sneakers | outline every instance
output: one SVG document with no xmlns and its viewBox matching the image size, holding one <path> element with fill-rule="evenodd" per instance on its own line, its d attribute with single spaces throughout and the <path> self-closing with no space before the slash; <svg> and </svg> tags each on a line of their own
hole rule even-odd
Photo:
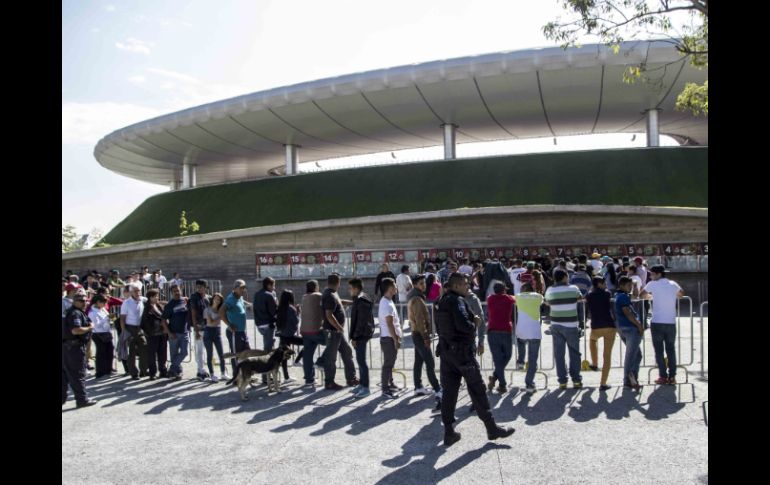
<svg viewBox="0 0 770 485">
<path fill-rule="evenodd" d="M 389 399 L 395 399 L 396 397 L 391 390 L 385 390 L 383 391 L 382 392 L 382 398 Z"/>
<path fill-rule="evenodd" d="M 359 385 L 355 387 L 350 391 L 353 394 L 355 394 L 359 392 L 362 388 L 362 387 L 363 386 Z"/>
<path fill-rule="evenodd" d="M 610 385 L 602 384 L 604 385 L 600 385 L 599 390 L 602 391 L 606 391 L 610 389 L 611 387 Z"/>
<path fill-rule="evenodd" d="M 487 435 L 489 440 L 495 440 L 499 438 L 504 438 L 512 435 L 516 430 L 512 427 L 502 427 L 496 424 L 487 429 Z"/>
<path fill-rule="evenodd" d="M 461 434 L 453 430 L 446 430 L 444 436 L 444 445 L 448 447 L 452 445 L 461 439 Z"/>
<path fill-rule="evenodd" d="M 226 381 L 230 380 L 230 377 L 228 373 L 226 372 L 221 374 L 221 379 Z"/>
<path fill-rule="evenodd" d="M 560 384 L 559 385 L 559 389 L 562 390 L 566 390 L 567 388 L 567 383 L 562 383 Z"/>
<path fill-rule="evenodd" d="M 388 387 L 394 392 L 398 392 L 403 390 L 405 388 L 400 387 L 397 385 L 392 381 L 391 380 Z"/>
<path fill-rule="evenodd" d="M 360 386 L 360 382 L 358 378 L 354 377 L 354 378 L 346 382 L 348 387 Z"/>
<path fill-rule="evenodd" d="M 533 394 L 536 392 L 536 388 L 533 386 L 527 386 L 525 390 L 527 394 Z"/>
<path fill-rule="evenodd" d="M 368 387 L 359 387 L 359 391 L 354 394 L 354 398 L 361 398 L 369 396 L 371 393 Z"/>
<path fill-rule="evenodd" d="M 669 383 L 669 379 L 665 377 L 659 377 L 655 382 L 656 385 L 666 385 Z"/>
<path fill-rule="evenodd" d="M 507 386 L 501 384 L 497 387 L 496 391 L 501 394 L 506 393 L 507 391 Z"/>
<path fill-rule="evenodd" d="M 414 395 L 430 395 L 431 393 L 431 391 L 430 390 L 425 388 L 426 387 L 418 387 L 414 389 Z"/>
<path fill-rule="evenodd" d="M 583 388 L 583 384 L 582 381 L 577 381 L 579 382 L 573 382 L 573 389 L 581 389 Z"/>
<path fill-rule="evenodd" d="M 294 378 L 290 377 L 283 379 L 283 382 L 286 383 L 292 383 L 296 381 Z"/>
<path fill-rule="evenodd" d="M 599 370 L 598 366 L 594 365 L 590 365 L 588 366 L 590 370 L 595 371 L 595 372 Z"/>
<path fill-rule="evenodd" d="M 489 392 L 492 392 L 495 386 L 496 381 L 496 377 L 492 376 L 490 376 L 489 375 L 488 380 L 487 388 Z"/>
<path fill-rule="evenodd" d="M 342 386 L 334 382 L 330 384 L 326 384 L 324 388 L 326 390 L 330 390 L 337 391 L 343 389 L 343 386 Z"/>
<path fill-rule="evenodd" d="M 219 377 L 215 374 L 212 374 L 210 378 L 211 382 L 213 383 L 217 383 L 219 381 Z"/>
<path fill-rule="evenodd" d="M 198 373 L 196 376 L 197 380 L 203 382 L 207 377 L 208 376 L 204 373 Z"/>
<path fill-rule="evenodd" d="M 308 388 L 315 388 L 316 386 L 316 381 L 314 380 L 312 381 L 306 381 L 303 387 Z"/>
</svg>

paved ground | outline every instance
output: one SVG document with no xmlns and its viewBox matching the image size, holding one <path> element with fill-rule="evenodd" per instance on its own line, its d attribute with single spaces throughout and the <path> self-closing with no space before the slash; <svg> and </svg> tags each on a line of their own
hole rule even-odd
<svg viewBox="0 0 770 485">
<path fill-rule="evenodd" d="M 251 390 L 251 401 L 242 404 L 234 387 L 190 380 L 131 381 L 123 377 L 88 382 L 89 394 L 100 402 L 95 406 L 77 411 L 70 400 L 62 411 L 62 484 L 143 483 L 183 484 L 344 483 L 421 484 L 519 483 L 524 484 L 699 484 L 708 482 L 708 439 L 703 404 L 708 398 L 708 379 L 699 377 L 700 347 L 696 345 L 689 383 L 671 387 L 646 386 L 639 395 L 615 386 L 607 393 L 598 392 L 599 373 L 584 372 L 585 390 L 557 391 L 554 371 L 548 371 L 551 387 L 530 397 L 522 392 L 523 374 L 517 372 L 507 395 L 489 395 L 497 420 L 517 428 L 512 438 L 488 443 L 480 420 L 469 412 L 469 396 L 462 390 L 456 413 L 463 439 L 448 450 L 440 445 L 442 430 L 440 419 L 431 413 L 433 398 L 405 395 L 394 401 L 384 402 L 375 394 L 363 400 L 353 400 L 347 390 L 337 392 L 302 390 L 297 383 L 285 384 L 282 393 L 267 395 L 263 387 Z M 689 319 L 682 328 L 685 362 L 689 362 Z M 613 369 L 609 382 L 619 384 L 622 372 Z M 194 364 L 185 364 L 186 376 L 194 375 Z M 291 375 L 301 380 L 301 368 L 293 367 Z M 379 371 L 372 371 L 372 382 L 379 382 Z M 379 353 L 375 344 L 372 358 L 379 363 Z M 696 343 L 701 337 L 695 320 Z M 550 349 L 550 337 L 543 344 Z"/>
</svg>

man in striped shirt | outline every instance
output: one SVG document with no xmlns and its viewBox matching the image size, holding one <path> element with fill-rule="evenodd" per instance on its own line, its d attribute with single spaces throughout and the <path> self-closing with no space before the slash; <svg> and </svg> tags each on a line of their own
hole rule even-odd
<svg viewBox="0 0 770 485">
<path fill-rule="evenodd" d="M 550 308 L 551 329 L 557 374 L 560 389 L 566 389 L 568 380 L 565 356 L 565 350 L 569 348 L 569 374 L 576 389 L 582 388 L 582 376 L 580 375 L 581 357 L 579 346 L 578 312 L 577 303 L 583 301 L 581 291 L 577 286 L 568 284 L 568 273 L 562 270 L 557 270 L 554 274 L 555 284 L 547 289 L 545 296 L 546 303 Z"/>
</svg>

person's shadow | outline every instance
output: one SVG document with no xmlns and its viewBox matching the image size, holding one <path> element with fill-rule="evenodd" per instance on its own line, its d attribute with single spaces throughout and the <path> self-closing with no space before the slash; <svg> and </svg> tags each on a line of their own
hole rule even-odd
<svg viewBox="0 0 770 485">
<path fill-rule="evenodd" d="M 448 449 L 443 444 L 443 426 L 439 420 L 432 420 L 402 445 L 401 455 L 381 461 L 383 466 L 396 469 L 375 483 L 379 485 L 394 484 L 415 484 L 437 483 L 451 476 L 459 470 L 472 463 L 488 451 L 499 449 L 511 449 L 509 445 L 499 444 L 488 442 L 478 449 L 469 451 L 437 470 L 436 465 L 439 459 Z M 421 456 L 421 458 L 411 461 L 415 456 Z"/>
</svg>

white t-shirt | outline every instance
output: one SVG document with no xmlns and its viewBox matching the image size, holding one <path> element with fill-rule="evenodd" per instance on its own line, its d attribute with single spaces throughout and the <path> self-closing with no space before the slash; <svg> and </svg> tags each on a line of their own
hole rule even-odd
<svg viewBox="0 0 770 485">
<path fill-rule="evenodd" d="M 637 268 L 637 273 L 640 277 L 643 283 L 643 284 L 647 282 L 647 276 L 648 270 L 642 265 L 638 265 Z"/>
<path fill-rule="evenodd" d="M 183 280 L 180 278 L 176 278 L 178 279 L 174 279 L 170 280 L 169 284 L 172 286 L 175 285 L 180 286 L 183 284 Z"/>
<path fill-rule="evenodd" d="M 509 271 L 510 277 L 513 284 L 514 290 L 514 295 L 518 295 L 520 293 L 522 284 L 519 278 L 520 275 L 526 272 L 526 268 L 511 268 Z"/>
<path fill-rule="evenodd" d="M 396 277 L 396 285 L 399 297 L 399 303 L 406 303 L 408 293 L 413 287 L 411 279 L 408 274 L 402 273 Z"/>
<path fill-rule="evenodd" d="M 126 315 L 126 325 L 131 325 L 136 326 L 140 325 L 144 306 L 146 298 L 141 296 L 139 301 L 135 300 L 131 297 L 125 299 L 120 310 L 120 315 Z"/>
<path fill-rule="evenodd" d="M 393 324 L 397 334 L 400 338 L 402 336 L 402 332 L 398 312 L 395 305 L 392 300 L 384 297 L 379 301 L 378 317 L 380 328 L 380 337 L 392 337 L 388 327 L 386 317 L 390 314 L 393 318 Z"/>
<path fill-rule="evenodd" d="M 661 278 L 656 281 L 649 282 L 643 289 L 652 295 L 653 301 L 651 323 L 672 324 L 676 324 L 676 305 L 678 298 L 677 294 L 681 289 L 680 285 L 673 281 L 666 278 Z"/>
<path fill-rule="evenodd" d="M 591 259 L 589 262 L 594 269 L 594 274 L 599 274 L 599 272 L 602 268 L 605 265 L 599 260 Z"/>
<path fill-rule="evenodd" d="M 92 307 L 90 310 L 88 315 L 92 322 L 94 326 L 93 333 L 109 333 L 111 330 L 110 325 L 110 321 L 109 312 L 105 308 L 97 309 L 96 307 Z"/>
<path fill-rule="evenodd" d="M 641 277 L 637 275 L 632 275 L 630 277 L 633 283 L 633 284 L 638 290 L 637 294 L 641 292 L 642 288 L 644 288 L 644 283 Z"/>
<path fill-rule="evenodd" d="M 163 285 L 167 283 L 167 279 L 162 275 L 161 274 L 158 278 L 158 285 Z"/>
<path fill-rule="evenodd" d="M 544 297 L 538 293 L 534 292 L 528 292 L 526 293 L 521 293 L 516 297 L 517 311 L 516 337 L 523 340 L 536 339 L 541 339 L 540 307 L 544 301 Z"/>
</svg>

